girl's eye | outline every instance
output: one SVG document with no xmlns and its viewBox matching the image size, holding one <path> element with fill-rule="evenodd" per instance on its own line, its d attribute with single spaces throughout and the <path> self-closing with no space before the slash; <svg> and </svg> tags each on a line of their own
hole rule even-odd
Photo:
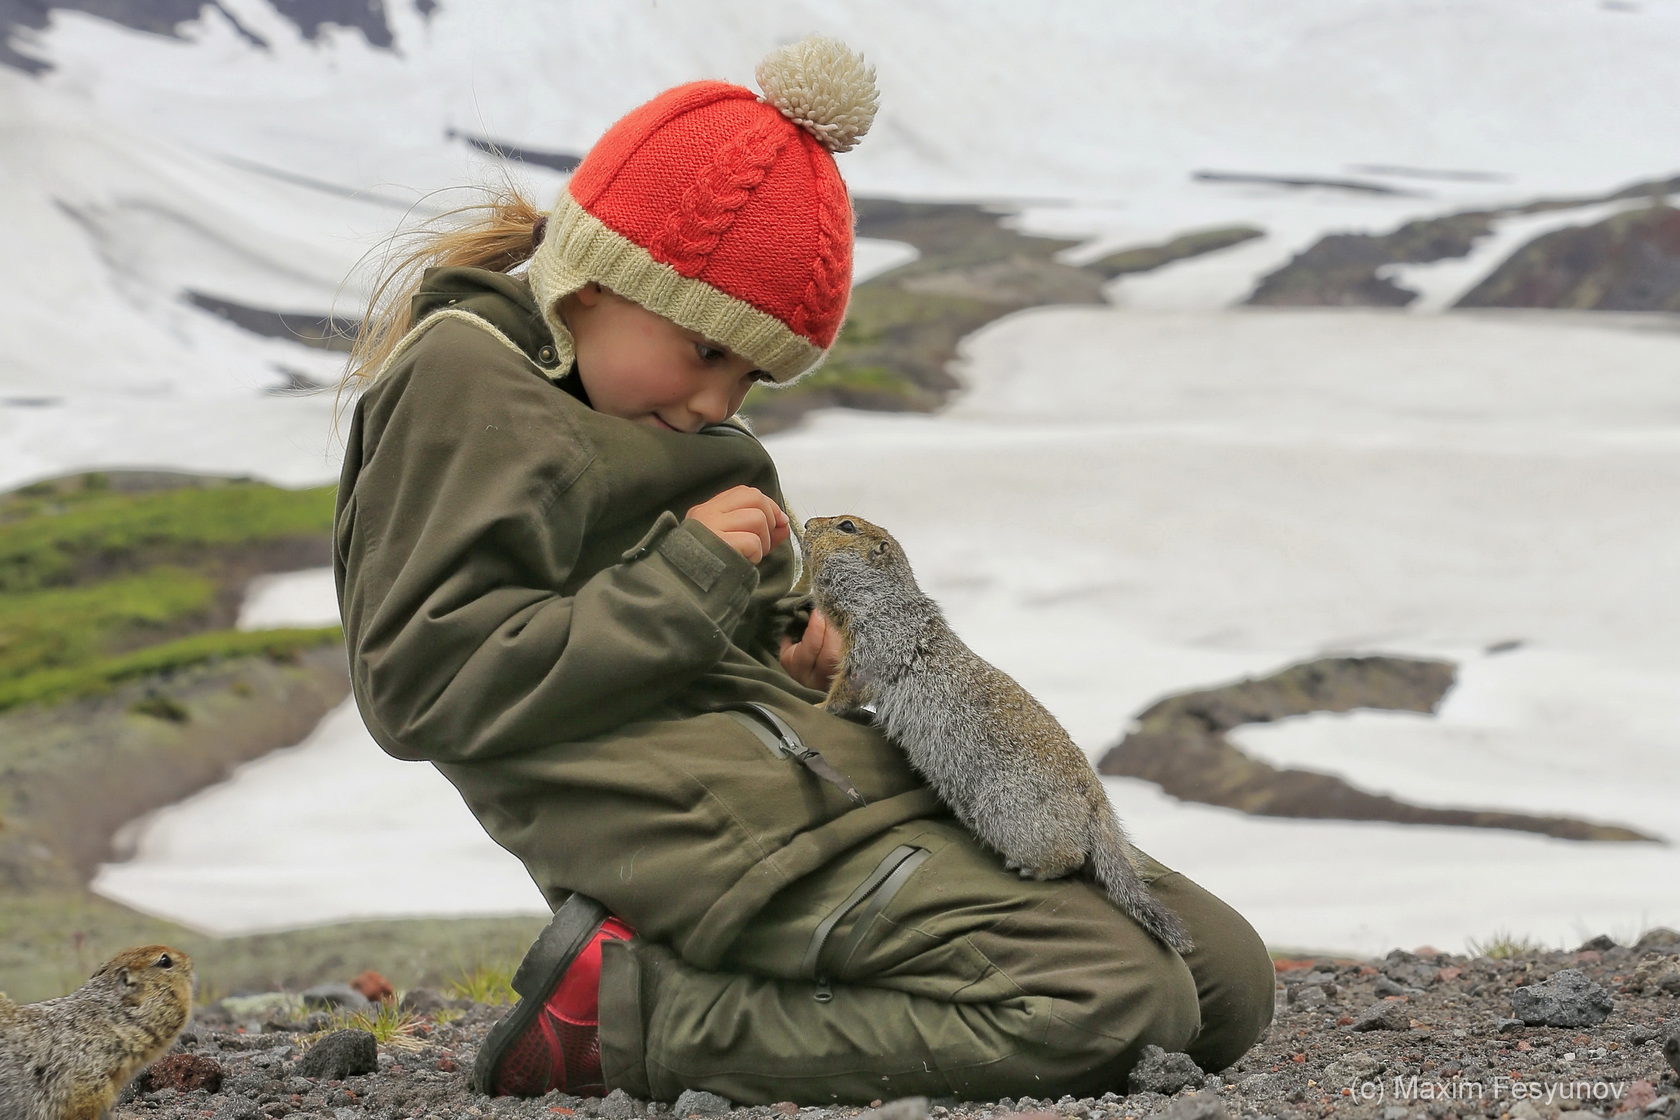
<svg viewBox="0 0 1680 1120">
<path fill-rule="evenodd" d="M 711 364 L 719 361 L 726 357 L 726 351 L 703 343 L 695 343 L 695 350 L 701 361 L 707 364 Z"/>
</svg>

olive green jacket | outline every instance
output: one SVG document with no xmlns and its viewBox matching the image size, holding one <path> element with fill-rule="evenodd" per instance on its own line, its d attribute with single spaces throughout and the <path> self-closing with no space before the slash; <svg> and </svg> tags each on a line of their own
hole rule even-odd
<svg viewBox="0 0 1680 1120">
<path fill-rule="evenodd" d="M 415 308 L 422 325 L 356 404 L 335 515 L 335 569 L 356 701 L 373 738 L 394 757 L 434 762 L 497 842 L 519 857 L 551 903 L 579 889 L 703 968 L 716 962 L 743 926 L 781 887 L 897 823 L 943 813 L 930 791 L 874 728 L 822 712 L 819 694 L 796 683 L 778 664 L 777 649 L 799 603 L 790 593 L 798 562 L 790 541 L 755 567 L 683 512 L 730 486 L 750 484 L 785 506 L 773 464 L 759 440 L 731 423 L 693 434 L 664 432 L 598 413 L 554 380 L 552 341 L 523 280 L 499 273 L 454 268 L 429 273 Z M 857 800 L 797 757 L 813 747 L 857 789 Z"/>
</svg>

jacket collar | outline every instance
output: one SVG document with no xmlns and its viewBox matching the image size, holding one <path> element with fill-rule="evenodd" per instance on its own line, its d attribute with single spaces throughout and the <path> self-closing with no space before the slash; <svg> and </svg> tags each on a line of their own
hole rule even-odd
<svg viewBox="0 0 1680 1120">
<path fill-rule="evenodd" d="M 558 358 L 552 335 L 542 316 L 526 280 L 522 277 L 485 269 L 450 267 L 429 269 L 423 274 L 419 291 L 412 297 L 411 310 L 415 324 L 433 312 L 448 309 L 467 312 L 485 320 L 512 341 L 552 378 L 558 378 L 566 372 L 557 368 Z"/>
</svg>

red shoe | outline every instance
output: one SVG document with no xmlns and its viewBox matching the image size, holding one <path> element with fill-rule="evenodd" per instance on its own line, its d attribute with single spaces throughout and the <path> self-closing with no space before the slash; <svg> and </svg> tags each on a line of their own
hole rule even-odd
<svg viewBox="0 0 1680 1120">
<path fill-rule="evenodd" d="M 598 1028 L 598 993 L 603 941 L 630 939 L 634 931 L 593 900 L 575 893 L 560 906 L 516 972 L 512 985 L 522 1000 L 491 1029 L 475 1062 L 469 1085 L 476 1091 L 493 1096 L 537 1097 L 556 1089 L 575 1096 L 604 1096 Z"/>
</svg>

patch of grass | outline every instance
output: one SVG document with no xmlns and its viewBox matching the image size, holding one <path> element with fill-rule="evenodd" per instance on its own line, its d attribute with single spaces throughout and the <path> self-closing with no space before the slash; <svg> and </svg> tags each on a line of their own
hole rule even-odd
<svg viewBox="0 0 1680 1120">
<path fill-rule="evenodd" d="M 343 639 L 340 627 L 248 631 L 226 630 L 199 634 L 117 656 L 97 659 L 76 666 L 47 669 L 0 681 L 0 711 L 24 704 L 38 703 L 99 694 L 118 682 L 230 657 L 261 655 L 277 660 L 288 660 L 303 650 Z"/>
<path fill-rule="evenodd" d="M 1506 930 L 1497 930 L 1486 940 L 1470 938 L 1466 941 L 1467 956 L 1484 956 L 1494 959 L 1505 959 L 1516 956 L 1548 951 L 1549 947 L 1540 941 L 1515 935 Z"/>
<path fill-rule="evenodd" d="M 413 1012 L 401 1010 L 396 999 L 377 1004 L 370 1010 L 352 1012 L 338 1011 L 332 1014 L 325 1028 L 306 1036 L 306 1045 L 311 1044 L 328 1034 L 342 1029 L 358 1029 L 372 1034 L 378 1044 L 399 1050 L 419 1050 L 425 1045 L 417 1030 L 426 1024 L 426 1018 Z"/>
<path fill-rule="evenodd" d="M 0 506 L 0 592 L 11 593 L 65 585 L 87 568 L 132 568 L 149 556 L 183 557 L 196 549 L 323 534 L 330 527 L 335 488 L 330 486 L 297 491 L 282 490 L 264 484 L 240 481 L 218 486 L 188 487 L 144 493 L 126 493 L 85 486 L 76 492 L 19 490 Z"/>
<path fill-rule="evenodd" d="M 516 965 L 484 964 L 465 971 L 449 983 L 444 992 L 451 998 L 467 999 L 476 1003 L 492 1005 L 508 1005 L 517 1001 L 518 995 L 511 985 Z"/>
<path fill-rule="evenodd" d="M 30 590 L 0 595 L 0 681 L 30 672 L 73 665 L 113 651 L 119 646 L 140 644 L 145 635 L 209 610 L 217 588 L 207 576 L 170 566 L 162 566 L 142 573 L 87 586 Z"/>
</svg>

